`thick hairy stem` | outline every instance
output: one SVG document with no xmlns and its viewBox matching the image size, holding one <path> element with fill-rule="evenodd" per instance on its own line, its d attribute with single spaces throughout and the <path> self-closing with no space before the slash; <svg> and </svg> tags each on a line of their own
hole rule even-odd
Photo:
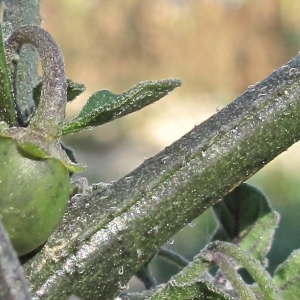
<svg viewBox="0 0 300 300">
<path fill-rule="evenodd" d="M 123 178 L 109 185 L 100 185 L 90 193 L 72 198 L 60 229 L 49 240 L 46 247 L 25 266 L 34 294 L 41 299 L 65 299 L 66 295 L 75 294 L 85 299 L 112 299 L 128 279 L 152 257 L 159 247 L 186 224 L 199 215 L 285 150 L 300 139 L 300 80 L 300 54 L 258 84 L 252 87 L 242 95 L 215 115 L 188 133 L 176 142 Z M 122 277 L 118 271 L 122 269 Z"/>
<path fill-rule="evenodd" d="M 54 140 L 60 136 L 64 118 L 65 116 L 65 108 L 67 101 L 67 84 L 65 74 L 63 57 L 58 46 L 50 34 L 37 26 L 24 26 L 13 32 L 6 42 L 6 49 L 9 56 L 13 57 L 20 52 L 21 47 L 25 44 L 31 44 L 36 48 L 40 56 L 43 70 L 43 87 L 39 107 L 31 120 L 29 126 L 32 130 L 37 131 L 45 137 Z"/>
</svg>

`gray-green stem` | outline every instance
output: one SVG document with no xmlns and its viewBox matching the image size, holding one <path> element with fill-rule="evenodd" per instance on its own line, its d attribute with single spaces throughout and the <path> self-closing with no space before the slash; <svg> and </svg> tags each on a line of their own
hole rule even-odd
<svg viewBox="0 0 300 300">
<path fill-rule="evenodd" d="M 0 299 L 11 300 L 30 300 L 29 288 L 25 278 L 23 270 L 15 253 L 9 239 L 8 235 L 3 226 L 2 222 L 0 220 L 0 239 L 1 243 L 0 252 Z"/>
<path fill-rule="evenodd" d="M 241 300 L 257 300 L 255 294 L 251 291 L 250 286 L 249 286 L 245 283 L 240 275 L 235 269 L 233 265 L 231 264 L 229 260 L 224 254 L 218 252 L 214 253 L 213 258 L 214 262 L 219 266 L 223 274 L 226 278 L 229 282 L 230 281 L 235 290 L 238 294 L 239 295 Z"/>
<path fill-rule="evenodd" d="M 36 48 L 40 56 L 43 70 L 43 86 L 39 105 L 30 122 L 29 126 L 33 131 L 38 132 L 43 136 L 51 140 L 57 139 L 61 134 L 62 127 L 65 116 L 65 108 L 67 101 L 67 86 L 65 74 L 63 57 L 59 48 L 50 34 L 44 30 L 37 26 L 24 26 L 13 32 L 6 42 L 6 49 L 9 57 L 14 57 L 14 55 L 19 53 L 21 48 L 25 44 L 31 44 Z"/>
<path fill-rule="evenodd" d="M 99 185 L 98 188 L 72 198 L 61 226 L 52 236 L 44 249 L 25 266 L 34 292 L 40 299 L 65 299 L 67 295 L 74 294 L 85 299 L 112 299 L 136 271 L 148 261 L 162 244 L 169 239 L 186 224 L 198 216 L 241 183 L 265 166 L 268 162 L 287 149 L 300 138 L 300 56 L 296 56 L 293 60 L 280 68 L 262 82 L 250 88 L 233 102 L 154 157 L 146 161 L 138 168 L 123 178 L 109 185 Z"/>
<path fill-rule="evenodd" d="M 240 279 L 235 278 L 234 271 L 233 267 L 231 267 L 226 263 L 225 258 L 222 254 L 233 258 L 239 262 L 247 270 L 254 280 L 260 287 L 264 295 L 264 299 L 269 300 L 283 300 L 282 295 L 279 289 L 275 284 L 272 279 L 269 273 L 261 266 L 260 262 L 234 244 L 226 242 L 217 241 L 213 242 L 206 247 L 206 251 L 207 250 L 213 253 L 214 258 L 221 268 L 225 275 L 229 276 L 229 278 L 233 284 L 241 294 L 240 293 L 240 297 L 243 294 L 248 297 L 244 299 L 253 299 L 252 292 L 246 291 Z"/>
<path fill-rule="evenodd" d="M 32 96 L 32 91 L 38 82 L 38 55 L 35 49 L 30 45 L 25 45 L 21 51 L 17 66 L 16 75 L 13 79 L 14 83 L 15 96 L 20 110 L 22 120 L 26 119 L 34 106 L 34 102 Z M 3 25 L 9 34 L 11 30 L 13 31 L 25 25 L 38 25 L 42 22 L 39 14 L 40 0 L 3 0 Z"/>
<path fill-rule="evenodd" d="M 190 262 L 190 261 L 185 258 L 177 253 L 169 249 L 162 247 L 158 250 L 158 251 L 157 255 L 162 258 L 175 265 L 179 268 L 183 268 L 187 266 Z"/>
<path fill-rule="evenodd" d="M 0 121 L 6 122 L 10 127 L 17 125 L 16 119 L 15 106 L 13 94 L 12 86 L 10 78 L 9 69 L 6 58 L 4 49 L 2 31 L 0 28 L 0 80 L 1 84 L 0 87 L 0 110 L 1 108 L 0 115 Z"/>
</svg>

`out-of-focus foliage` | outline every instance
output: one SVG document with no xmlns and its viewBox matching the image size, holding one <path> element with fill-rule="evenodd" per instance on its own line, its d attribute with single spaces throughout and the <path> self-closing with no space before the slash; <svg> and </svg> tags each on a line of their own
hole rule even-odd
<svg viewBox="0 0 300 300">
<path fill-rule="evenodd" d="M 41 9 L 45 27 L 53 33 L 63 49 L 66 56 L 67 70 L 81 81 L 94 88 L 107 84 L 121 90 L 138 78 L 157 76 L 165 77 L 166 73 L 181 77 L 184 82 L 196 91 L 227 92 L 233 95 L 244 91 L 247 86 L 263 78 L 272 70 L 283 63 L 298 51 L 299 42 L 295 42 L 296 32 L 293 28 L 300 25 L 296 14 L 298 2 L 294 0 L 281 1 L 277 0 L 258 1 L 184 0 L 138 0 L 124 1 L 120 0 L 110 1 L 73 1 L 43 0 Z"/>
</svg>

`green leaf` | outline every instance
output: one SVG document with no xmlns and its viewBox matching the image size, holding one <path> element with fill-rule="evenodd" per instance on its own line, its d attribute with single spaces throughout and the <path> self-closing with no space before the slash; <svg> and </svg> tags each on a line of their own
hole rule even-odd
<svg viewBox="0 0 300 300">
<path fill-rule="evenodd" d="M 68 83 L 67 92 L 67 101 L 69 101 L 69 102 L 73 100 L 79 95 L 85 91 L 85 89 L 86 89 L 84 84 L 76 83 L 69 79 L 67 79 L 67 85 Z M 43 82 L 41 81 L 39 84 L 34 87 L 33 92 L 33 98 L 36 106 L 38 106 L 41 94 L 42 86 Z"/>
<path fill-rule="evenodd" d="M 163 300 L 167 299 L 178 300 L 191 300 L 204 299 L 225 300 L 229 300 L 234 299 L 227 295 L 215 289 L 215 287 L 211 284 L 203 281 L 193 282 L 186 284 L 182 284 L 178 285 L 172 279 L 160 290 L 151 297 L 150 296 L 150 300 Z"/>
<path fill-rule="evenodd" d="M 175 88 L 181 85 L 181 81 L 177 79 L 164 79 L 166 80 L 150 81 L 145 81 L 138 84 L 129 90 L 121 94 L 114 94 L 107 90 L 98 91 L 91 96 L 77 117 L 66 123 L 63 128 L 63 134 L 68 134 L 84 130 L 93 127 L 98 126 L 116 119 L 136 111 L 158 100 L 167 94 Z"/>
<path fill-rule="evenodd" d="M 281 289 L 284 297 L 284 299 L 293 300 L 298 300 L 300 293 L 300 249 L 293 251 L 286 261 L 279 265 L 275 271 L 274 280 L 275 284 Z"/>
<path fill-rule="evenodd" d="M 67 79 L 67 85 L 68 83 L 67 92 L 67 101 L 72 101 L 78 96 L 86 90 L 86 89 L 85 85 L 80 83 L 76 83 L 69 79 Z"/>
<path fill-rule="evenodd" d="M 212 237 L 211 241 L 219 240 L 233 242 L 241 247 L 245 251 L 250 253 L 265 266 L 267 262 L 265 258 L 270 249 L 279 220 L 279 215 L 270 208 L 268 201 L 264 195 L 259 190 L 248 184 L 243 183 L 226 196 L 225 196 L 223 200 L 212 207 L 213 211 L 218 222 L 218 226 Z"/>
</svg>

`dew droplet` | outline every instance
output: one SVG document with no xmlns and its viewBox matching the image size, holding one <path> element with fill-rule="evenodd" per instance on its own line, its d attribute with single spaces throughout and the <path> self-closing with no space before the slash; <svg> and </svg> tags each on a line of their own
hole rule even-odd
<svg viewBox="0 0 300 300">
<path fill-rule="evenodd" d="M 189 222 L 188 225 L 190 228 L 193 228 L 196 224 L 197 223 Z"/>
<path fill-rule="evenodd" d="M 169 156 L 167 156 L 163 158 L 162 157 L 161 162 L 163 164 L 165 164 L 169 158 Z"/>
<path fill-rule="evenodd" d="M 122 290 L 128 290 L 130 286 L 129 287 L 129 283 L 123 284 L 125 283 L 119 282 L 118 285 L 121 291 Z"/>
<path fill-rule="evenodd" d="M 170 239 L 170 241 L 169 239 L 167 243 L 170 245 L 173 245 L 175 240 L 173 239 Z"/>
<path fill-rule="evenodd" d="M 132 180 L 133 176 L 127 176 L 126 178 L 125 176 L 125 181 L 128 182 L 130 182 Z"/>
<path fill-rule="evenodd" d="M 289 71 L 289 75 L 292 76 L 293 76 L 297 75 L 298 71 L 296 68 L 291 68 Z"/>
<path fill-rule="evenodd" d="M 141 249 L 137 249 L 137 252 L 138 258 L 141 258 L 143 254 L 143 251 Z"/>
<path fill-rule="evenodd" d="M 123 275 L 124 271 L 124 269 L 122 265 L 119 269 L 118 267 L 118 275 Z"/>
<path fill-rule="evenodd" d="M 237 134 L 237 128 L 233 128 L 232 130 L 231 128 L 231 133 L 233 134 Z"/>
</svg>

